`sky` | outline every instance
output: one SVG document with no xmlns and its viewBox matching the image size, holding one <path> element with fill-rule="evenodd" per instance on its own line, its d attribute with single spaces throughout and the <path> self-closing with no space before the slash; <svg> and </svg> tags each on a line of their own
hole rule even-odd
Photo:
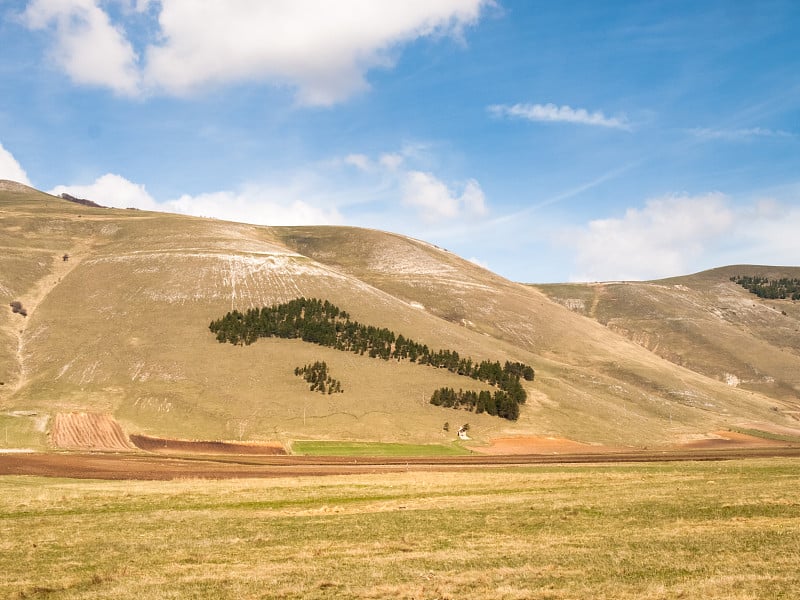
<svg viewBox="0 0 800 600">
<path fill-rule="evenodd" d="M 113 207 L 133 207 L 269 225 L 348 225 L 392 231 L 433 243 L 510 279 L 523 282 L 650 280 L 732 264 L 800 265 L 800 3 L 795 0 L 538 1 L 515 0 L 0 0 L 0 179 L 12 179 L 54 194 L 67 193 Z"/>
</svg>

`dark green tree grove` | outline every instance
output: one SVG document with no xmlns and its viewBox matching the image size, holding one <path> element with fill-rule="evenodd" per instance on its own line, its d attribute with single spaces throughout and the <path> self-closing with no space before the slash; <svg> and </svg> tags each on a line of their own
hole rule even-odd
<svg viewBox="0 0 800 600">
<path fill-rule="evenodd" d="M 766 277 L 758 276 L 737 276 L 729 278 L 734 282 L 761 298 L 770 299 L 783 299 L 800 300 L 800 279 L 794 278 L 788 278 L 770 279 Z"/>
<path fill-rule="evenodd" d="M 344 393 L 340 381 L 332 378 L 329 373 L 327 363 L 318 361 L 315 363 L 301 367 L 297 367 L 294 372 L 295 375 L 303 377 L 310 385 L 310 391 L 318 391 L 323 394 Z"/>
<path fill-rule="evenodd" d="M 482 412 L 513 420 L 519 416 L 519 404 L 526 402 L 526 393 L 520 380 L 534 381 L 535 369 L 523 363 L 507 361 L 503 364 L 486 360 L 478 362 L 469 357 L 463 357 L 455 350 L 432 350 L 427 346 L 385 328 L 380 328 L 350 320 L 350 315 L 326 300 L 299 298 L 283 304 L 260 308 L 252 308 L 242 312 L 235 310 L 210 323 L 209 328 L 220 343 L 231 343 L 237 345 L 248 345 L 263 337 L 297 339 L 335 349 L 387 360 L 405 360 L 442 369 L 486 383 L 500 389 L 479 401 L 483 392 L 462 392 L 460 397 L 450 400 L 450 391 L 443 400 L 441 390 L 430 399 L 433 404 Z"/>
</svg>

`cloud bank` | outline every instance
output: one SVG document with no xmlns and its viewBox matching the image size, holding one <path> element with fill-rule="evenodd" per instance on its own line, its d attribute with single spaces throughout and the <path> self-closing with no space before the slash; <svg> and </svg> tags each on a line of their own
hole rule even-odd
<svg viewBox="0 0 800 600">
<path fill-rule="evenodd" d="M 629 208 L 622 217 L 593 220 L 583 227 L 562 232 L 559 242 L 574 249 L 577 272 L 570 279 L 575 281 L 645 280 L 681 275 L 709 268 L 734 264 L 760 264 L 783 265 L 800 264 L 800 246 L 796 242 L 796 232 L 800 224 L 800 209 L 796 202 L 784 203 L 768 198 L 736 206 L 729 197 L 719 192 L 696 196 L 680 195 L 647 200 L 642 208 Z"/>
<path fill-rule="evenodd" d="M 368 88 L 366 73 L 372 69 L 392 67 L 400 47 L 420 38 L 440 36 L 461 37 L 465 28 L 475 24 L 491 0 L 343 0 L 295 0 L 288 2 L 277 0 L 162 0 L 158 2 L 122 0 L 32 0 L 21 17 L 27 28 L 52 33 L 51 59 L 76 83 L 106 87 L 121 95 L 136 96 L 151 93 L 186 95 L 205 88 L 255 80 L 294 88 L 300 104 L 331 105 Z M 135 37 L 143 31 L 152 32 L 146 40 Z M 117 7 L 114 21 L 106 8 Z"/>
<path fill-rule="evenodd" d="M 270 225 L 305 225 L 338 224 L 344 220 L 335 207 L 329 208 L 321 207 L 302 199 L 304 189 L 288 185 L 283 187 L 251 184 L 243 186 L 235 191 L 225 190 L 194 195 L 184 194 L 177 198 L 158 203 L 147 191 L 144 185 L 134 183 L 117 174 L 105 174 L 88 185 L 59 185 L 48 192 L 54 195 L 66 193 L 76 197 L 86 198 L 105 206 L 119 208 L 133 208 L 215 218 L 232 221 Z"/>
<path fill-rule="evenodd" d="M 477 218 L 488 213 L 486 199 L 479 183 L 472 178 L 464 182 L 446 183 L 432 173 L 408 165 L 413 150 L 382 153 L 374 157 L 356 153 L 305 168 L 267 183 L 246 183 L 235 189 L 183 195 L 169 200 L 156 200 L 142 184 L 135 183 L 118 174 L 108 173 L 87 184 L 59 185 L 48 192 L 55 195 L 64 193 L 94 201 L 104 206 L 170 212 L 266 225 L 307 225 L 340 224 L 346 221 L 341 211 L 358 204 L 358 213 L 365 214 L 373 210 L 396 224 L 405 223 L 445 224 Z M 356 225 L 362 216 L 352 215 L 349 222 Z"/>
</svg>

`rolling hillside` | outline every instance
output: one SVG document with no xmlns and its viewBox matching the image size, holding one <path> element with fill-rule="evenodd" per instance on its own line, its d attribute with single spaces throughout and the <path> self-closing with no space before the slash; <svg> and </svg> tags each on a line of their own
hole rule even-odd
<svg viewBox="0 0 800 600">
<path fill-rule="evenodd" d="M 651 290 L 651 305 L 634 294 L 627 302 L 604 300 L 616 286 L 528 286 L 511 282 L 435 246 L 395 234 L 343 227 L 262 227 L 175 215 L 82 206 L 9 182 L 0 182 L 0 300 L 7 308 L 0 317 L 0 447 L 47 447 L 49 430 L 58 414 L 82 412 L 112 416 L 126 433 L 190 439 L 280 442 L 288 446 L 297 439 L 341 439 L 435 443 L 453 439 L 442 424 L 471 423 L 470 434 L 478 445 L 503 436 L 560 436 L 583 443 L 635 447 L 680 443 L 731 427 L 796 433 L 800 366 L 797 305 L 762 301 L 729 281 L 726 269 L 668 282 L 620 285 Z M 518 422 L 433 406 L 427 400 L 436 387 L 486 389 L 487 385 L 441 370 L 406 362 L 384 361 L 293 340 L 263 339 L 247 347 L 217 343 L 207 324 L 228 311 L 285 302 L 301 296 L 328 299 L 363 323 L 384 327 L 438 349 L 453 349 L 476 360 L 521 361 L 537 369 Z M 347 392 L 330 396 L 313 393 L 293 370 L 318 360 L 324 360 Z M 645 320 L 677 323 L 671 335 L 636 328 Z M 673 313 L 667 313 L 649 286 L 669 291 Z M 19 302 L 28 316 L 13 311 L 10 303 Z M 757 359 L 746 356 L 747 349 L 758 349 Z M 743 325 L 736 316 L 753 313 Z"/>
<path fill-rule="evenodd" d="M 783 278 L 800 279 L 800 268 L 747 265 L 739 265 L 715 269 L 692 275 L 649 282 L 541 285 L 536 287 L 555 301 L 621 334 L 667 360 L 732 386 L 763 394 L 778 401 L 777 408 L 790 412 L 800 398 L 800 303 L 790 300 L 762 300 L 730 280 L 734 277 L 744 275 L 767 277 L 772 280 Z"/>
</svg>

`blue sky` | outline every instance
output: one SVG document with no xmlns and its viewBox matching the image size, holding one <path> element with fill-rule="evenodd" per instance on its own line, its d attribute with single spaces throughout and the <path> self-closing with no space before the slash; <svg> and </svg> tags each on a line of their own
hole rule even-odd
<svg viewBox="0 0 800 600">
<path fill-rule="evenodd" d="M 344 224 L 398 232 L 435 243 L 513 280 L 529 282 L 653 279 L 736 263 L 800 265 L 800 2 L 786 1 L 539 2 L 532 0 L 294 0 L 208 0 L 0 0 L 0 176 L 55 193 L 66 192 L 110 206 L 146 208 L 266 224 Z"/>
</svg>

